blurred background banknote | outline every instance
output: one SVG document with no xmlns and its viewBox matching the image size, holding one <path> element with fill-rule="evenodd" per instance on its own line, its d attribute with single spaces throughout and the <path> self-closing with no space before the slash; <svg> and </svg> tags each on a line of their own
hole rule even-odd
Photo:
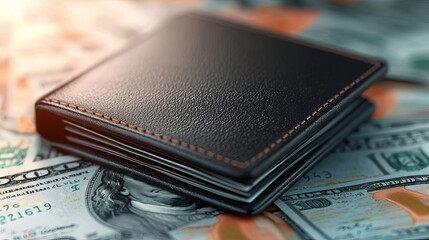
<svg viewBox="0 0 429 240">
<path fill-rule="evenodd" d="M 426 42 L 429 38 L 429 13 L 429 2 L 425 0 L 381 0 L 377 1 L 361 0 L 278 0 L 275 6 L 258 6 L 261 1 L 244 1 L 254 8 L 240 7 L 225 9 L 232 16 L 281 32 L 300 35 L 305 38 L 325 43 L 334 47 L 338 47 L 385 59 L 390 66 L 388 78 L 401 79 L 427 83 L 429 78 L 429 46 Z M 278 4 L 287 4 L 282 7 Z"/>
<path fill-rule="evenodd" d="M 164 0 L 139 1 L 135 0 L 26 0 L 14 1 L 0 0 L 0 239 L 259 239 L 420 239 L 429 237 L 429 47 L 429 5 L 427 1 L 386 0 L 380 1 L 360 0 L 294 0 L 246 1 L 220 0 L 215 1 L 189 0 L 172 1 Z M 390 66 L 388 78 L 371 87 L 364 95 L 375 103 L 376 110 L 371 121 L 361 126 L 281 197 L 274 205 L 258 216 L 248 217 L 231 215 L 155 187 L 133 178 L 61 153 L 39 138 L 35 132 L 34 115 L 34 103 L 38 97 L 61 84 L 80 70 L 111 53 L 164 18 L 173 14 L 194 9 L 209 11 L 230 18 L 286 34 L 290 34 L 386 59 Z"/>
</svg>

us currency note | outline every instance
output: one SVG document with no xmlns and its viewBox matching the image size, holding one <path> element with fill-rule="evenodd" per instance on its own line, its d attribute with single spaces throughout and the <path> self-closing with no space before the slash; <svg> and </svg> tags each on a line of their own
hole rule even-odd
<svg viewBox="0 0 429 240">
<path fill-rule="evenodd" d="M 157 188 L 128 176 L 94 165 L 71 156 L 62 156 L 57 158 L 34 162 L 29 166 L 0 171 L 0 199 L 1 203 L 0 212 L 0 239 L 167 239 L 232 239 L 240 236 L 246 239 L 307 239 L 286 221 L 289 218 L 280 212 L 274 213 L 266 212 L 256 217 L 244 217 L 228 214 L 223 214 L 219 211 L 209 207 L 205 207 L 189 199 Z"/>
<path fill-rule="evenodd" d="M 13 174 L 1 175 L 0 182 L 0 200 L 2 204 L 0 211 L 0 239 L 58 239 L 62 238 L 73 239 L 171 239 L 168 231 L 199 220 L 210 219 L 219 214 L 218 210 L 208 207 L 204 207 L 187 198 L 162 190 L 128 176 L 104 169 L 84 161 L 72 161 L 62 156 L 53 161 L 49 160 L 35 162 L 31 169 Z"/>
<path fill-rule="evenodd" d="M 215 217 L 202 220 L 183 226 L 169 232 L 172 237 L 177 240 L 187 239 L 188 240 L 206 240 L 229 239 L 237 239 L 256 240 L 261 239 L 284 240 L 300 240 L 309 239 L 307 235 L 302 232 L 298 232 L 296 227 L 287 222 L 288 218 L 281 211 L 275 212 L 270 212 L 266 211 L 259 215 L 254 217 L 246 217 L 229 214 L 222 214 Z"/>
<path fill-rule="evenodd" d="M 353 4 L 330 4 L 326 1 L 293 0 L 283 2 L 303 7 L 312 8 L 320 10 L 320 16 L 314 24 L 301 34 L 304 37 L 335 46 L 386 59 L 389 65 L 388 76 L 395 78 L 428 83 L 429 77 L 428 63 L 429 57 L 429 47 L 426 43 L 429 38 L 429 30 L 427 26 L 429 22 L 429 18 L 426 13 L 429 8 L 428 2 L 424 0 L 408 1 L 400 0 L 378 1 L 365 0 L 357 1 Z"/>
<path fill-rule="evenodd" d="M 263 4 L 259 1 L 243 1 L 245 7 L 238 8 L 233 6 L 225 10 L 230 15 L 237 19 L 246 21 L 276 31 L 300 36 L 338 48 L 342 48 L 385 59 L 390 66 L 388 76 L 392 78 L 415 82 L 427 83 L 429 78 L 428 62 L 429 56 L 429 48 L 426 43 L 429 38 L 429 31 L 427 27 L 429 19 L 426 13 L 429 8 L 428 2 L 424 0 L 409 1 L 401 0 L 373 1 L 369 0 L 349 1 L 299 0 L 289 0 L 269 1 L 273 4 Z"/>
<path fill-rule="evenodd" d="M 427 97 L 429 93 L 429 86 L 412 86 L 407 87 L 402 87 L 401 89 L 397 88 L 395 89 L 397 106 L 392 112 L 391 115 L 401 116 L 406 115 L 412 115 L 415 113 L 419 113 L 426 116 L 429 112 L 429 98 Z"/>
<path fill-rule="evenodd" d="M 0 169 L 3 169 L 29 164 L 36 161 L 58 157 L 63 155 L 45 141 L 41 139 L 38 135 L 25 135 L 15 134 L 4 130 L 0 130 Z"/>
<path fill-rule="evenodd" d="M 30 147 L 31 141 L 28 139 L 17 139 L 13 141 L 0 141 L 0 169 L 8 168 L 10 167 L 23 165 L 26 161 L 27 159 L 27 162 L 32 160 L 29 159 L 31 154 L 27 154 L 28 151 Z"/>
<path fill-rule="evenodd" d="M 375 130 L 361 133 L 358 132 L 348 137 L 333 150 L 334 153 L 350 152 L 357 151 L 365 151 L 376 150 L 385 148 L 400 147 L 410 146 L 418 144 L 429 143 L 429 123 L 423 123 L 421 124 L 415 124 L 408 126 L 403 126 L 393 127 L 379 131 Z M 369 125 L 365 127 L 369 129 L 375 125 Z M 403 122 L 404 125 L 409 123 Z M 384 128 L 388 128 L 385 125 Z"/>
<path fill-rule="evenodd" d="M 406 116 L 408 117 L 382 119 L 373 121 L 361 127 L 331 154 L 312 169 L 296 184 L 275 203 L 293 222 L 315 239 L 421 239 L 429 236 L 429 227 L 427 215 L 427 205 L 429 201 L 429 144 L 427 136 L 428 125 L 426 116 Z"/>
<path fill-rule="evenodd" d="M 428 99 L 423 100 L 423 96 L 428 94 L 429 90 L 427 89 L 420 89 L 418 84 L 405 84 L 404 82 L 384 80 L 384 81 L 374 84 L 361 95 L 375 104 L 375 110 L 373 114 L 373 118 L 383 118 L 391 116 L 395 116 L 414 115 L 427 113 L 427 107 L 429 103 Z M 409 93 L 416 93 L 417 97 L 413 94 Z M 410 86 L 414 86 L 411 89 Z"/>
<path fill-rule="evenodd" d="M 339 184 L 327 187 L 316 188 L 294 191 L 289 191 L 276 201 L 276 205 L 298 225 L 308 233 L 313 239 L 334 239 L 338 240 L 365 239 L 427 239 L 429 235 L 428 211 L 429 195 L 429 175 L 410 175 L 398 177 L 383 177 L 351 182 L 347 184 Z"/>
<path fill-rule="evenodd" d="M 409 127 L 414 125 L 418 125 L 422 124 L 423 125 L 429 123 L 429 115 L 409 115 L 405 116 L 399 116 L 389 117 L 378 119 L 374 119 L 358 127 L 353 133 L 361 133 L 365 134 L 365 133 L 369 134 L 372 132 L 377 132 L 383 130 L 391 130 L 396 129 L 400 127 Z"/>
<path fill-rule="evenodd" d="M 399 118 L 418 115 L 423 116 L 427 116 L 429 112 L 429 98 L 427 98 L 429 91 L 429 86 L 422 84 L 412 83 L 407 83 L 404 81 L 400 81 L 386 80 L 375 84 L 365 91 L 362 96 L 375 104 L 375 111 L 373 114 L 373 118 Z"/>
<path fill-rule="evenodd" d="M 364 126 L 341 143 L 336 149 L 302 177 L 291 189 L 305 189 L 323 186 L 326 186 L 358 180 L 384 176 L 391 176 L 399 174 L 407 174 L 411 173 L 415 174 L 426 173 L 429 171 L 429 125 L 408 118 L 400 120 L 382 120 L 371 122 Z"/>
</svg>

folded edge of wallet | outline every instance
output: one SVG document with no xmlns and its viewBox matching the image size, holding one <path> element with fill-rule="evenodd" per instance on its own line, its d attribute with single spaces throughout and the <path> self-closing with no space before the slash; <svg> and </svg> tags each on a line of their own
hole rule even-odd
<svg viewBox="0 0 429 240">
<path fill-rule="evenodd" d="M 44 137 L 56 147 L 70 153 L 87 158 L 103 165 L 114 169 L 143 179 L 149 183 L 159 186 L 170 191 L 178 193 L 212 205 L 223 210 L 236 212 L 246 214 L 257 214 L 279 197 L 281 193 L 293 184 L 305 170 L 311 167 L 316 163 L 361 123 L 369 118 L 374 108 L 372 104 L 364 100 L 353 109 L 348 109 L 347 114 L 340 119 L 336 119 L 334 126 L 326 132 L 323 143 L 319 145 L 305 156 L 304 161 L 296 161 L 291 168 L 284 172 L 277 173 L 269 177 L 273 180 L 265 190 L 260 193 L 258 197 L 249 202 L 238 201 L 215 194 L 215 191 L 203 190 L 201 188 L 167 175 L 158 169 L 151 168 L 151 163 L 146 161 L 146 165 L 136 163 L 145 159 L 141 158 L 134 162 L 125 159 L 125 155 L 121 156 L 112 152 L 101 151 L 91 147 L 91 142 L 83 140 L 81 141 L 73 141 L 73 135 L 66 131 L 67 125 L 64 120 L 79 124 L 81 124 L 82 117 L 73 113 L 59 109 L 51 105 L 38 105 L 38 110 L 36 114 L 43 119 L 50 119 L 50 121 L 41 122 L 38 126 Z M 56 130 L 55 132 L 49 131 L 53 126 Z M 146 171 L 139 171 L 143 167 Z M 303 151 L 308 150 L 304 148 Z"/>
</svg>

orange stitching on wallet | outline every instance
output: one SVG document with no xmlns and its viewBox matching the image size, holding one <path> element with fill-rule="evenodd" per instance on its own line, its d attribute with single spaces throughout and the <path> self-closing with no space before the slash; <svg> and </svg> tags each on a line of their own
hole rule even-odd
<svg viewBox="0 0 429 240">
<path fill-rule="evenodd" d="M 283 135 L 250 159 L 243 162 L 229 158 L 194 145 L 163 135 L 145 129 L 116 119 L 75 105 L 49 98 L 44 98 L 46 101 L 81 111 L 108 120 L 112 122 L 129 128 L 134 130 L 154 137 L 160 140 L 174 144 L 188 149 L 198 153 L 215 159 L 236 167 L 242 168 L 246 168 L 253 164 L 265 155 L 267 154 L 291 136 L 291 134 L 297 130 L 332 102 L 359 82 L 377 69 L 381 65 L 378 63 L 374 63 L 374 65 L 360 77 L 356 79 L 338 93 L 324 103 L 317 110 L 313 112 L 293 128 L 287 131 L 287 133 Z"/>
</svg>

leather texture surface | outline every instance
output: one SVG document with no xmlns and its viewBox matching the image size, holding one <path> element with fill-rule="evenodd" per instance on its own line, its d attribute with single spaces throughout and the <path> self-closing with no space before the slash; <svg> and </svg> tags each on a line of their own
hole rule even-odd
<svg viewBox="0 0 429 240">
<path fill-rule="evenodd" d="M 62 88 L 50 94 L 48 98 L 60 101 L 108 116 L 123 122 L 149 131 L 143 136 L 177 146 L 184 151 L 203 156 L 203 161 L 213 161 L 220 164 L 234 165 L 248 167 L 270 155 L 274 149 L 286 143 L 289 137 L 284 139 L 285 135 L 294 130 L 300 132 L 297 126 L 308 125 L 322 114 L 320 108 L 329 108 L 334 105 L 371 75 L 381 68 L 381 63 L 353 58 L 332 52 L 310 47 L 295 41 L 269 35 L 214 18 L 193 14 L 185 16 L 177 18 L 146 36 L 139 42 L 96 67 L 84 73 Z M 339 96 L 331 102 L 334 96 Z"/>
<path fill-rule="evenodd" d="M 43 97 L 36 104 L 36 125 L 41 135 L 65 149 L 73 145 L 64 140 L 61 123 L 51 123 L 45 112 L 70 119 L 83 125 L 131 145 L 139 147 L 193 169 L 224 176 L 238 182 L 250 184 L 260 175 L 294 151 L 326 125 L 355 100 L 364 89 L 386 72 L 385 65 L 375 60 L 329 49 L 300 40 L 279 35 L 228 21 L 207 14 L 193 13 L 177 17 L 165 23 L 110 57 L 77 75 L 66 84 Z M 286 161 L 284 168 L 292 163 Z"/>
</svg>

